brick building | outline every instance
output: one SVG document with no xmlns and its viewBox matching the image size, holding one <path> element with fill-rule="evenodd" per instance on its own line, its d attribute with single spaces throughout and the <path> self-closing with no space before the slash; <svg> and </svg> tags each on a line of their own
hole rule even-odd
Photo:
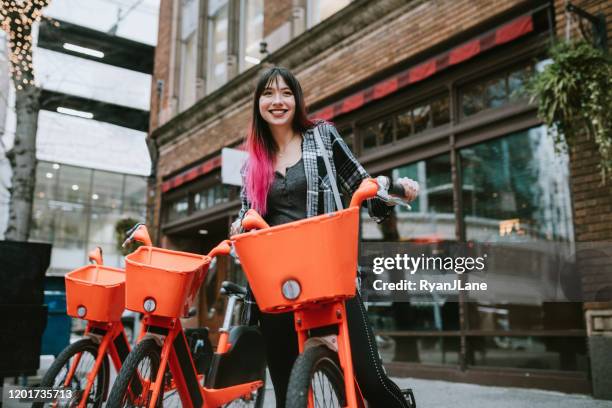
<svg viewBox="0 0 612 408">
<path fill-rule="evenodd" d="M 566 35 L 565 1 L 483 0 L 479 1 L 219 0 L 162 0 L 151 107 L 151 139 L 157 148 L 157 172 L 151 187 L 149 220 L 159 245 L 203 253 L 228 235 L 228 227 L 238 211 L 237 187 L 220 184 L 221 148 L 240 146 L 247 129 L 256 77 L 268 66 L 279 65 L 292 69 L 302 84 L 311 115 L 333 121 L 369 173 L 412 177 L 421 183 L 422 193 L 411 212 L 397 212 L 380 228 L 365 218 L 361 226 L 364 240 L 407 241 L 417 240 L 503 242 L 556 242 L 609 241 L 612 237 L 612 187 L 600 185 L 596 148 L 587 138 L 572 153 L 557 152 L 524 92 L 525 80 L 547 60 L 547 49 L 555 38 Z M 605 316 L 612 308 L 609 304 L 555 303 L 528 307 L 490 302 L 448 303 L 439 308 L 407 304 L 372 304 L 369 310 L 386 364 L 393 374 L 484 383 L 537 387 L 587 393 L 602 387 L 598 374 L 591 374 L 587 332 L 593 332 L 584 312 L 585 305 Z M 221 279 L 244 280 L 237 265 L 221 260 L 201 294 L 199 324 L 218 325 L 224 300 L 216 296 Z M 612 27 L 612 5 L 604 0 L 574 2 L 592 14 L 607 15 L 607 33 Z M 599 274 L 598 284 L 611 283 L 609 275 Z M 576 15 L 568 30 L 576 36 Z"/>
</svg>

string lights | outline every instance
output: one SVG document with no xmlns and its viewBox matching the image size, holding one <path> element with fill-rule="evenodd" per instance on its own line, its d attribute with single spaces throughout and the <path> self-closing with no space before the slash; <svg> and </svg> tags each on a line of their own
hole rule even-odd
<svg viewBox="0 0 612 408">
<path fill-rule="evenodd" d="M 10 73 L 17 90 L 22 90 L 35 85 L 34 78 L 32 54 L 33 37 L 32 36 L 32 25 L 42 17 L 43 9 L 49 4 L 51 0 L 0 0 L 0 28 L 8 34 L 8 38 L 10 69 Z M 53 22 L 57 27 L 59 23 Z"/>
</svg>

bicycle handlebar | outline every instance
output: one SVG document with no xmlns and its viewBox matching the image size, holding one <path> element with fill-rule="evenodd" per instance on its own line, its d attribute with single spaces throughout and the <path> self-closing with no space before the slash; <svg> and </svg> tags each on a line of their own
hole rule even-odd
<svg viewBox="0 0 612 408">
<path fill-rule="evenodd" d="M 364 201 L 376 197 L 378 197 L 384 201 L 389 203 L 411 207 L 404 201 L 405 192 L 404 188 L 400 183 L 396 182 L 389 186 L 389 178 L 380 175 L 377 179 L 369 178 L 362 181 L 360 186 L 353 194 L 349 207 L 360 207 Z M 242 220 L 241 224 L 242 228 L 246 231 L 257 229 L 264 229 L 270 227 L 264 219 L 253 209 L 249 209 Z"/>
<path fill-rule="evenodd" d="M 242 226 L 244 230 L 263 229 L 270 228 L 269 224 L 265 221 L 257 211 L 253 209 L 249 209 L 242 220 Z"/>
<path fill-rule="evenodd" d="M 124 248 L 133 241 L 141 242 L 144 246 L 152 246 L 152 242 L 149 234 L 145 224 L 141 223 L 137 223 L 136 225 L 126 232 L 128 236 L 124 242 L 123 241 L 122 247 Z"/>
<path fill-rule="evenodd" d="M 88 257 L 89 261 L 98 265 L 102 265 L 103 263 L 103 252 L 102 248 L 99 246 L 92 250 L 88 253 Z"/>
<path fill-rule="evenodd" d="M 229 240 L 225 240 L 221 242 L 218 245 L 210 251 L 207 256 L 211 258 L 218 257 L 216 256 L 223 255 L 229 255 L 231 251 L 231 243 Z"/>
</svg>

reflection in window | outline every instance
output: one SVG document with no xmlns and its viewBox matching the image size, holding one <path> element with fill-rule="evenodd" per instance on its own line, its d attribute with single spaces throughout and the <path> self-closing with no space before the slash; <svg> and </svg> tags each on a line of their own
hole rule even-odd
<svg viewBox="0 0 612 408">
<path fill-rule="evenodd" d="M 588 372 L 588 359 L 586 351 L 586 340 L 582 337 L 526 337 L 494 336 L 489 337 L 468 337 L 468 364 L 480 366 L 507 367 L 527 369 L 538 369 Z"/>
<path fill-rule="evenodd" d="M 223 85 L 227 80 L 228 31 L 228 4 L 227 0 L 210 0 L 208 13 L 209 23 L 209 40 L 208 53 L 209 57 L 207 81 L 208 85 L 208 92 L 211 92 Z"/>
<path fill-rule="evenodd" d="M 462 189 L 467 239 L 484 242 L 499 241 L 571 241 L 573 237 L 573 230 L 569 184 L 568 158 L 566 153 L 556 152 L 552 139 L 548 137 L 544 127 L 538 127 L 460 150 L 463 177 Z"/>
<path fill-rule="evenodd" d="M 385 118 L 374 123 L 362 127 L 360 131 L 363 151 L 366 151 L 380 146 L 387 145 L 415 134 L 450 123 L 449 94 L 444 94 L 428 101 L 419 103 L 408 108 L 393 116 Z"/>
<path fill-rule="evenodd" d="M 241 54 L 240 69 L 245 70 L 259 63 L 261 59 L 260 48 L 260 44 L 263 38 L 264 4 L 264 0 L 241 0 L 241 29 L 242 33 L 241 38 Z"/>
<path fill-rule="evenodd" d="M 122 204 L 123 182 L 124 177 L 122 174 L 100 171 L 95 171 L 93 179 L 93 185 L 91 197 L 93 205 L 120 209 Z"/>
<path fill-rule="evenodd" d="M 198 47 L 197 40 L 198 37 L 197 32 L 199 16 L 199 0 L 181 0 L 181 44 L 180 48 L 181 56 L 180 67 L 181 71 L 180 82 L 180 90 L 179 107 L 181 111 L 186 109 L 195 103 L 197 97 L 196 92 L 196 71 L 198 54 L 197 51 Z"/>
<path fill-rule="evenodd" d="M 168 221 L 173 221 L 188 215 L 189 204 L 188 197 L 186 196 L 173 201 L 169 206 L 167 216 Z"/>
<path fill-rule="evenodd" d="M 138 211 L 146 205 L 147 182 L 145 178 L 127 175 L 126 174 L 125 179 L 124 209 L 129 210 Z"/>
<path fill-rule="evenodd" d="M 531 64 L 505 72 L 490 79 L 480 80 L 465 87 L 461 93 L 461 103 L 463 116 L 469 116 L 485 110 L 500 107 L 512 101 L 521 100 L 526 99 L 525 86 L 533 70 Z"/>
<path fill-rule="evenodd" d="M 59 175 L 57 200 L 75 203 L 85 203 L 89 201 L 92 170 L 69 166 L 62 166 Z"/>
<path fill-rule="evenodd" d="M 391 118 L 387 119 L 371 125 L 365 128 L 362 135 L 363 141 L 364 150 L 368 150 L 377 146 L 380 146 L 391 143 L 393 140 L 393 123 Z"/>
<path fill-rule="evenodd" d="M 412 209 L 396 208 L 395 213 L 381 224 L 377 224 L 373 221 L 367 218 L 363 220 L 363 238 L 368 240 L 397 241 L 417 241 L 421 242 L 431 239 L 455 240 L 455 223 L 453 209 L 453 188 L 451 178 L 450 154 L 445 154 L 391 170 L 392 178 L 409 177 L 419 182 L 420 186 L 420 193 L 418 199 L 411 204 Z"/>
<path fill-rule="evenodd" d="M 201 211 L 229 201 L 230 195 L 230 187 L 223 185 L 215 185 L 217 186 L 212 186 L 198 192 L 193 195 L 194 211 Z"/>
<path fill-rule="evenodd" d="M 309 21 L 308 25 L 311 27 L 319 23 L 337 12 L 349 4 L 352 0 L 308 0 L 308 11 Z"/>
<path fill-rule="evenodd" d="M 145 177 L 132 176 L 42 161 L 38 163 L 30 240 L 53 243 L 50 273 L 64 273 L 86 263 L 88 250 L 96 246 L 102 246 L 106 265 L 118 267 L 122 266 L 122 258 L 118 253 L 114 230 L 116 221 L 128 217 L 144 222 L 146 192 L 145 188 L 132 188 L 136 185 L 147 186 Z M 131 200 L 130 209 L 125 209 L 127 201 L 123 190 L 131 192 Z"/>
<path fill-rule="evenodd" d="M 419 182 L 421 189 L 421 193 L 415 202 L 411 203 L 412 210 L 396 208 L 383 223 L 377 224 L 368 217 L 367 212 L 362 212 L 362 236 L 364 240 L 391 242 L 403 241 L 425 243 L 455 240 L 455 219 L 453 211 L 453 191 L 451 179 L 450 154 L 445 154 L 391 170 L 391 175 L 394 180 L 400 177 L 409 177 Z M 450 337 L 422 337 L 385 336 L 386 331 L 394 332 L 405 330 L 434 332 L 459 330 L 459 318 L 458 303 L 449 301 L 439 302 L 388 302 L 372 303 L 367 312 L 376 331 L 381 332 L 383 344 L 378 343 L 384 361 L 398 361 L 443 364 L 456 364 L 458 360 L 459 339 Z M 396 282 L 404 278 L 400 276 L 393 276 Z"/>
</svg>

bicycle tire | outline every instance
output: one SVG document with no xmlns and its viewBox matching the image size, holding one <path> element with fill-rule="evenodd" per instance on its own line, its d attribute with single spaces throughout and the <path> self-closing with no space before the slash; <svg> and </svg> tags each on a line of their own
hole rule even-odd
<svg viewBox="0 0 612 408">
<path fill-rule="evenodd" d="M 346 401 L 344 385 L 343 373 L 340 367 L 337 354 L 324 346 L 317 346 L 308 349 L 296 359 L 290 374 L 286 403 L 286 408 L 306 408 L 308 405 L 308 395 L 311 388 L 313 389 L 313 395 L 315 399 L 315 406 L 320 407 L 342 407 L 346 406 Z M 323 383 L 324 379 L 328 382 L 327 386 Z M 329 394 L 329 401 L 326 399 Z"/>
<path fill-rule="evenodd" d="M 62 388 L 61 384 L 65 381 L 65 377 L 70 367 L 70 360 L 79 353 L 88 353 L 90 357 L 82 355 L 73 378 L 77 378 L 77 374 L 81 373 L 83 377 L 78 379 L 78 383 L 74 385 L 83 390 L 87 383 L 87 377 L 95 362 L 98 352 L 98 345 L 91 338 L 85 338 L 72 343 L 63 350 L 54 361 L 42 378 L 40 386 L 48 388 Z M 107 388 L 109 380 L 109 365 L 108 356 L 106 356 L 96 376 L 96 384 L 91 388 L 94 395 L 93 401 L 87 403 L 87 407 L 97 408 L 102 406 L 105 391 Z M 58 401 L 57 407 L 61 407 L 65 406 L 70 407 L 77 406 L 80 400 L 81 394 L 77 393 L 72 399 L 65 401 L 66 405 L 62 404 L 62 400 Z M 47 406 L 51 406 L 56 402 L 50 403 L 37 402 L 32 404 L 32 408 L 42 408 Z M 91 369 L 81 371 L 78 369 L 83 361 L 91 363 Z M 62 373 L 64 374 L 62 378 L 58 379 Z M 68 387 L 74 392 L 75 391 L 72 387 Z"/>
<path fill-rule="evenodd" d="M 129 400 L 128 392 L 128 388 L 132 380 L 139 378 L 138 370 L 141 363 L 148 357 L 151 365 L 149 379 L 155 379 L 158 371 L 161 359 L 161 349 L 153 338 L 149 338 L 139 342 L 128 355 L 114 383 L 107 401 L 106 408 L 136 407 L 147 407 L 149 402 L 148 398 L 137 403 Z M 163 386 L 157 401 L 157 407 L 162 407 L 163 403 Z M 150 398 L 150 392 L 148 396 Z"/>
</svg>

